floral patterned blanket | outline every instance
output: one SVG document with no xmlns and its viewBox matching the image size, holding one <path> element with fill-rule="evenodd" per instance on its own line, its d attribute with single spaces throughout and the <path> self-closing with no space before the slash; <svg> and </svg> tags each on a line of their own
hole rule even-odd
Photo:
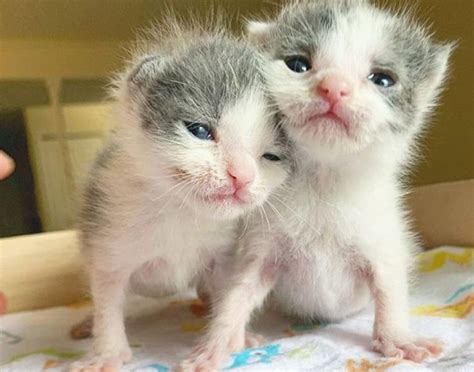
<svg viewBox="0 0 474 372">
<path fill-rule="evenodd" d="M 474 248 L 441 247 L 419 255 L 419 280 L 411 295 L 411 321 L 414 329 L 425 336 L 437 338 L 443 342 L 445 351 L 441 357 L 419 365 L 404 361 L 384 358 L 371 351 L 371 331 L 373 320 L 373 308 L 371 308 L 338 324 L 305 323 L 284 317 L 272 311 L 266 311 L 256 317 L 253 328 L 265 336 L 269 343 L 258 348 L 248 349 L 232 355 L 225 366 L 225 370 L 242 371 L 343 371 L 351 372 L 394 371 L 474 371 Z M 85 353 L 91 340 L 72 340 L 69 336 L 70 327 L 84 318 L 90 312 L 90 304 L 77 304 L 73 306 L 4 315 L 0 317 L 0 371 L 64 371 L 69 363 Z M 189 294 L 176 299 L 161 302 L 139 299 L 132 301 L 132 317 L 126 322 L 129 340 L 134 351 L 134 359 L 125 367 L 127 371 L 167 372 L 189 353 L 195 340 L 206 323 L 206 308 Z"/>
</svg>

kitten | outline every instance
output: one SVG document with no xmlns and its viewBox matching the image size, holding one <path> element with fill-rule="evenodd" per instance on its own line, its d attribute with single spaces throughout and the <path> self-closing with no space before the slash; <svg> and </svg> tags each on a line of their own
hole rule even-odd
<svg viewBox="0 0 474 372">
<path fill-rule="evenodd" d="M 274 188 L 284 181 L 290 167 L 284 134 L 277 126 L 266 96 L 261 71 L 262 57 L 247 43 L 225 35 L 224 31 L 214 30 L 206 31 L 197 25 L 188 29 L 170 21 L 168 31 L 157 32 L 156 41 L 147 47 L 146 54 L 140 53 L 126 73 L 121 76 L 116 85 L 117 107 L 114 116 L 115 126 L 108 144 L 95 163 L 85 193 L 79 226 L 82 249 L 87 262 L 94 305 L 94 342 L 91 352 L 82 360 L 72 365 L 71 370 L 78 371 L 93 369 L 117 370 L 132 357 L 125 333 L 122 309 L 126 287 L 145 295 L 162 295 L 184 290 L 194 283 L 235 245 L 239 217 L 261 205 Z"/>
<path fill-rule="evenodd" d="M 233 349 L 234 341 L 242 338 L 252 311 L 262 304 L 269 291 L 282 311 L 304 318 L 338 321 L 363 309 L 375 299 L 374 348 L 385 356 L 403 358 L 419 362 L 442 351 L 436 342 L 418 338 L 409 329 L 408 289 L 410 269 L 415 260 L 413 255 L 417 242 L 410 229 L 401 199 L 404 193 L 400 178 L 413 158 L 414 146 L 435 103 L 444 80 L 452 45 L 434 43 L 428 30 L 419 26 L 406 14 L 390 14 L 362 0 L 344 1 L 321 0 L 295 2 L 285 7 L 274 21 L 249 23 L 250 37 L 269 55 L 266 69 L 267 85 L 281 112 L 286 130 L 295 143 L 297 168 L 288 187 L 270 197 L 265 207 L 269 222 L 262 222 L 256 215 L 249 225 L 229 286 L 217 302 L 209 329 L 189 359 L 181 364 L 182 370 L 212 370 L 218 367 Z"/>
</svg>

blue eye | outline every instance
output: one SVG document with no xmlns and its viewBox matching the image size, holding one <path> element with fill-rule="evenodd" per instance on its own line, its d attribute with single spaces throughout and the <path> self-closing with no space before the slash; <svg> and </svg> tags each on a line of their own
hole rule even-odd
<svg viewBox="0 0 474 372">
<path fill-rule="evenodd" d="M 275 161 L 280 161 L 281 159 L 281 158 L 274 154 L 270 153 L 266 153 L 261 156 L 265 159 L 266 159 L 270 161 L 277 162 Z"/>
<path fill-rule="evenodd" d="M 203 140 L 214 140 L 214 137 L 208 124 L 205 124 L 193 122 L 184 122 L 185 125 L 188 131 L 192 134 L 197 138 Z"/>
<path fill-rule="evenodd" d="M 393 86 L 396 82 L 394 78 L 388 73 L 382 72 L 372 72 L 368 77 L 368 79 L 374 83 L 376 85 L 386 88 Z"/>
<path fill-rule="evenodd" d="M 285 62 L 288 68 L 293 71 L 297 73 L 302 73 L 306 72 L 311 69 L 311 64 L 309 60 L 304 56 L 293 56 L 285 59 Z"/>
</svg>

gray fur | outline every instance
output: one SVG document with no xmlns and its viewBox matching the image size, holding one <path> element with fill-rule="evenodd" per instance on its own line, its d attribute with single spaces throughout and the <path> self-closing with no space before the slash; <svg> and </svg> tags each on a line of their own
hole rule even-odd
<svg viewBox="0 0 474 372">
<path fill-rule="evenodd" d="M 231 105 L 247 91 L 261 85 L 263 80 L 259 71 L 261 62 L 256 53 L 245 44 L 237 43 L 228 38 L 220 37 L 215 37 L 210 40 L 202 41 L 194 45 L 183 53 L 179 53 L 166 61 L 160 71 L 150 74 L 145 77 L 147 84 L 144 94 L 145 102 L 142 113 L 143 125 L 150 133 L 169 136 L 174 133 L 173 126 L 180 125 L 183 121 L 207 123 L 215 127 L 226 105 Z"/>
<path fill-rule="evenodd" d="M 283 9 L 276 22 L 269 45 L 273 52 L 275 58 L 282 58 L 294 55 L 302 55 L 310 56 L 315 53 L 325 33 L 330 32 L 336 25 L 336 15 L 335 11 L 337 6 L 331 3 L 325 2 L 308 2 L 304 3 L 296 2 L 294 4 Z"/>
<path fill-rule="evenodd" d="M 94 233 L 108 225 L 109 219 L 104 211 L 108 209 L 109 200 L 107 190 L 101 183 L 101 175 L 111 167 L 111 163 L 118 150 L 117 145 L 110 141 L 99 153 L 91 169 L 91 174 L 96 176 L 90 177 L 84 189 L 83 194 L 82 207 L 79 213 L 79 229 L 84 232 L 83 237 L 85 240 L 88 234 Z"/>
</svg>

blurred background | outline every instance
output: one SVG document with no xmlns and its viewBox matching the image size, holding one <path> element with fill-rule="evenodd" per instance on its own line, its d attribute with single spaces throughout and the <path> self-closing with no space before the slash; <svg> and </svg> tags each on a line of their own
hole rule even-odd
<svg viewBox="0 0 474 372">
<path fill-rule="evenodd" d="M 17 165 L 15 173 L 7 180 L 0 182 L 0 237 L 66 229 L 74 227 L 78 193 L 89 167 L 112 125 L 107 118 L 112 102 L 107 100 L 105 86 L 110 75 L 122 67 L 127 47 L 137 31 L 162 15 L 167 5 L 179 13 L 193 9 L 200 13 L 206 12 L 210 2 L 197 0 L 178 0 L 165 2 L 160 0 L 0 0 L 0 148 L 15 158 Z M 431 20 L 439 40 L 456 40 L 460 43 L 453 59 L 452 74 L 440 106 L 422 145 L 423 154 L 412 174 L 411 184 L 420 185 L 474 178 L 473 25 L 474 0 L 419 0 L 417 4 L 417 13 L 421 20 Z M 254 0 L 223 0 L 213 2 L 234 16 L 233 26 L 236 32 L 241 32 L 239 18 L 274 12 L 281 0 L 262 1 Z"/>
</svg>

